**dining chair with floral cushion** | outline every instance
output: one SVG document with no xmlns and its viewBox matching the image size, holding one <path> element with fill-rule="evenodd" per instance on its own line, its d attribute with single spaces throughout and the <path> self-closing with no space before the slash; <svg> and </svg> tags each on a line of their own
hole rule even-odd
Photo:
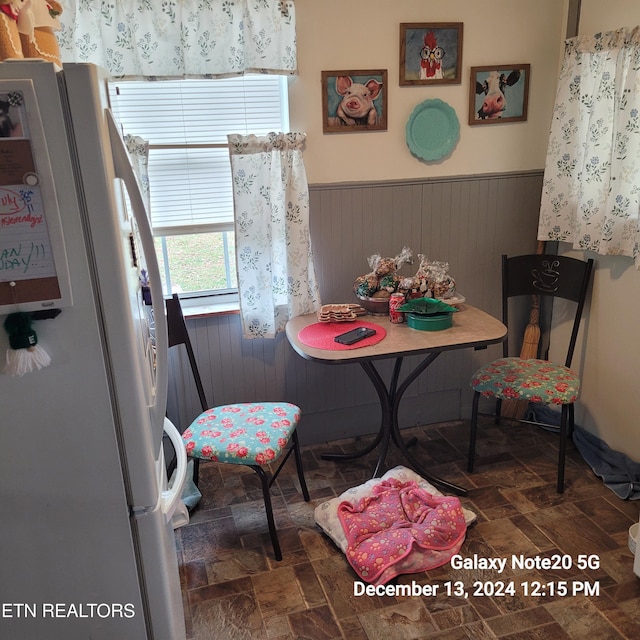
<svg viewBox="0 0 640 640">
<path fill-rule="evenodd" d="M 524 297 L 534 307 L 551 298 L 554 302 L 554 315 L 571 328 L 563 363 L 555 362 L 540 357 L 526 358 L 511 355 L 508 333 L 503 346 L 503 356 L 479 368 L 470 381 L 474 391 L 468 455 L 468 471 L 473 472 L 478 427 L 479 401 L 481 396 L 496 399 L 495 419 L 497 423 L 506 424 L 513 428 L 527 420 L 506 418 L 502 409 L 505 402 L 539 403 L 560 407 L 560 433 L 557 469 L 557 491 L 562 494 L 564 487 L 566 440 L 574 428 L 574 404 L 579 397 L 581 378 L 571 367 L 594 264 L 592 258 L 585 261 L 566 256 L 538 253 L 512 257 L 502 256 L 502 321 L 509 328 L 511 298 Z M 555 343 L 553 353 L 562 353 Z"/>
<path fill-rule="evenodd" d="M 208 405 L 178 294 L 174 294 L 166 300 L 169 348 L 182 344 L 185 348 L 201 405 L 202 411 L 185 430 L 182 435 L 188 456 L 194 460 L 194 483 L 198 484 L 199 461 L 209 461 L 220 464 L 245 465 L 255 471 L 260 480 L 264 501 L 269 532 L 276 560 L 281 560 L 282 556 L 272 506 L 270 489 L 290 455 L 294 454 L 300 485 L 305 502 L 310 500 L 304 476 L 300 448 L 296 429 L 301 416 L 300 407 L 288 402 L 242 402 L 212 407 Z M 271 464 L 278 465 L 272 472 Z"/>
</svg>

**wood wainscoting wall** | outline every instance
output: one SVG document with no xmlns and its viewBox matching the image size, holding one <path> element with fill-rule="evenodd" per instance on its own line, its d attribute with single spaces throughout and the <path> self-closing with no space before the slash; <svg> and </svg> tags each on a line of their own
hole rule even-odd
<svg viewBox="0 0 640 640">
<path fill-rule="evenodd" d="M 530 172 L 374 183 L 351 183 L 310 186 L 310 221 L 316 268 L 323 303 L 355 302 L 352 287 L 355 277 L 370 271 L 367 259 L 371 255 L 396 256 L 405 245 L 413 250 L 415 262 L 400 271 L 408 276 L 417 270 L 418 253 L 449 264 L 459 291 L 469 303 L 500 316 L 500 255 L 535 252 L 542 171 Z M 218 404 L 242 401 L 288 400 L 301 406 L 305 418 L 300 427 L 301 441 L 311 443 L 376 432 L 380 418 L 376 393 L 359 365 L 330 366 L 306 362 L 291 349 L 283 334 L 274 340 L 243 340 L 237 315 L 221 315 L 189 320 L 189 327 L 209 402 Z M 470 411 L 469 378 L 477 366 L 501 354 L 499 345 L 480 351 L 468 350 L 443 354 L 408 390 L 403 401 L 400 419 L 401 427 L 469 417 Z M 179 354 L 172 354 L 173 382 L 170 387 L 169 416 L 184 429 L 201 410 L 189 376 L 186 360 Z M 390 376 L 391 363 L 382 362 L 379 370 Z M 407 372 L 416 360 L 408 357 L 403 364 Z"/>
</svg>

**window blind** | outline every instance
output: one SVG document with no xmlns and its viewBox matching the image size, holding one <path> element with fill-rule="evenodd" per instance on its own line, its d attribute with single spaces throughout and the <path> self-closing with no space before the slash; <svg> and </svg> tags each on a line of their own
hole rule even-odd
<svg viewBox="0 0 640 640">
<path fill-rule="evenodd" d="M 121 126 L 123 133 L 139 136 L 149 142 L 149 159 L 148 163 L 151 218 L 155 236 L 233 230 L 233 197 L 227 135 L 233 133 L 264 135 L 272 131 L 288 131 L 287 82 L 285 77 L 270 75 L 246 75 L 221 79 L 196 79 L 149 82 L 139 81 L 120 81 L 109 84 L 109 95 L 114 116 Z"/>
</svg>

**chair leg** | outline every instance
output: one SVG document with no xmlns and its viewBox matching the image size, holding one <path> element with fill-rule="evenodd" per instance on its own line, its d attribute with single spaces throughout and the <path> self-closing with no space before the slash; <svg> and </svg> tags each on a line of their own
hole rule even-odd
<svg viewBox="0 0 640 640">
<path fill-rule="evenodd" d="M 569 423 L 568 436 L 572 438 L 573 434 L 575 423 L 574 404 L 570 404 L 569 407 Z"/>
<path fill-rule="evenodd" d="M 564 478 L 565 468 L 566 442 L 570 429 L 570 424 L 573 420 L 573 405 L 563 405 L 561 412 L 561 422 L 558 464 L 557 493 L 564 493 Z"/>
<path fill-rule="evenodd" d="M 289 449 L 275 472 L 272 474 L 265 472 L 263 468 L 258 465 L 247 465 L 257 473 L 260 479 L 262 488 L 269 530 L 276 560 L 283 560 L 276 529 L 271 500 L 270 489 L 292 452 L 294 453 L 298 475 L 304 499 L 308 502 L 310 498 L 303 472 L 302 459 L 297 432 L 294 430 L 292 434 L 292 445 Z"/>
<path fill-rule="evenodd" d="M 472 410 L 470 430 L 469 448 L 468 455 L 468 471 L 473 472 L 475 457 L 476 438 L 477 432 L 478 408 L 480 393 L 475 391 L 472 403 Z"/>
<path fill-rule="evenodd" d="M 199 458 L 191 458 L 193 461 L 193 477 L 192 475 L 194 485 L 198 488 L 199 478 Z"/>
<path fill-rule="evenodd" d="M 292 434 L 292 439 L 294 452 L 297 471 L 303 495 L 305 501 L 309 502 L 310 498 L 303 471 L 302 460 L 299 444 L 298 435 L 295 429 Z"/>
<path fill-rule="evenodd" d="M 494 423 L 496 424 L 500 424 L 501 412 L 502 403 L 502 399 L 498 398 L 496 401 L 496 406 L 494 418 Z"/>
<path fill-rule="evenodd" d="M 267 473 L 258 465 L 246 465 L 251 467 L 258 475 L 260 479 L 262 488 L 269 531 L 275 558 L 278 561 L 282 560 L 282 555 L 277 534 L 273 512 L 270 491 L 270 479 Z"/>
</svg>

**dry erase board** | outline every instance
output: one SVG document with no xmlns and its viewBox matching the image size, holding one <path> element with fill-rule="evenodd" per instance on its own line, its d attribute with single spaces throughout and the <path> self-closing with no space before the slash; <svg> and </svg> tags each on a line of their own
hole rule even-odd
<svg viewBox="0 0 640 640">
<path fill-rule="evenodd" d="M 41 118 L 31 80 L 0 81 L 0 314 L 16 311 L 30 311 L 71 305 L 71 291 L 59 211 L 52 171 Z"/>
</svg>

